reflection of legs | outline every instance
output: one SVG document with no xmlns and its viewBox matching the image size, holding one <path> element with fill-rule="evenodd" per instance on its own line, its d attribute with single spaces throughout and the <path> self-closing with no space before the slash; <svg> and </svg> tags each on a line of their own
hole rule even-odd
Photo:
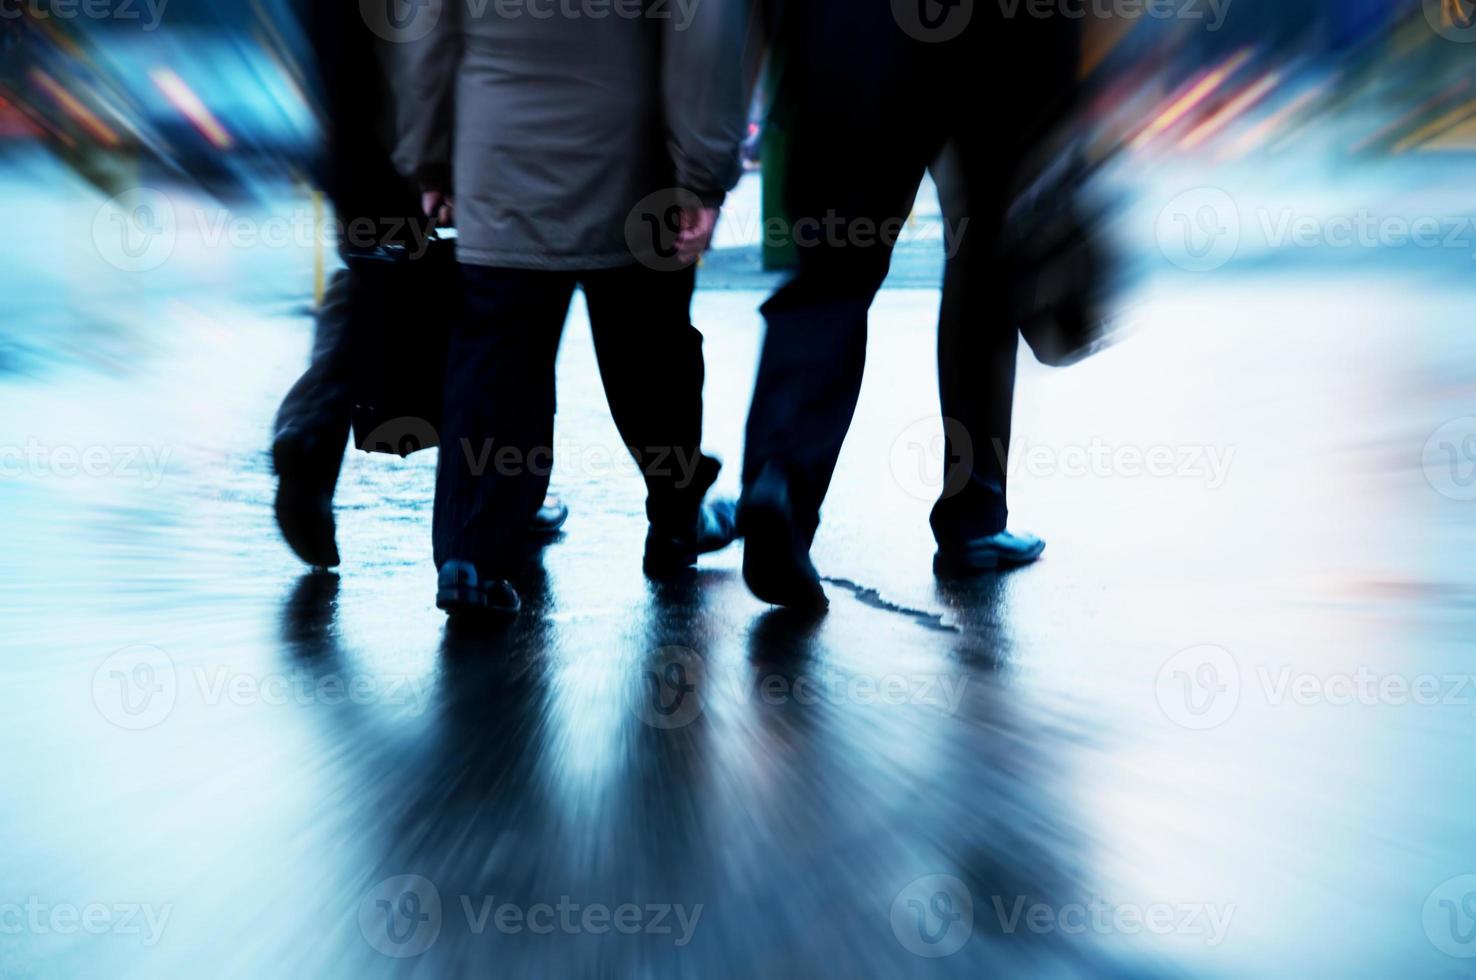
<svg viewBox="0 0 1476 980">
<path fill-rule="evenodd" d="M 704 369 L 701 334 L 690 322 L 690 307 L 696 271 L 658 272 L 641 265 L 582 274 L 601 377 L 613 417 L 622 438 L 641 469 L 648 487 L 647 512 L 652 525 L 686 530 L 694 523 L 701 500 L 716 473 L 716 463 L 704 463 L 701 454 Z"/>
<path fill-rule="evenodd" d="M 451 560 L 472 562 L 485 575 L 508 579 L 522 562 L 529 522 L 544 497 L 551 463 L 555 391 L 554 370 L 558 342 L 574 286 L 573 278 L 562 273 L 462 266 L 466 310 L 451 332 L 434 523 L 435 559 L 438 567 Z"/>
<path fill-rule="evenodd" d="M 348 269 L 334 275 L 317 316 L 310 365 L 283 400 L 274 422 L 273 459 L 279 480 L 275 502 L 275 517 L 287 543 L 301 559 L 313 566 L 332 567 L 339 564 L 332 507 L 332 501 L 348 437 L 352 408 L 352 326 L 363 285 Z"/>
</svg>

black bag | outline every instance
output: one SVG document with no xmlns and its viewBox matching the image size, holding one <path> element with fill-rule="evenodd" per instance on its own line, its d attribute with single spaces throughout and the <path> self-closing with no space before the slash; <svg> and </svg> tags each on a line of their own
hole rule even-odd
<svg viewBox="0 0 1476 980">
<path fill-rule="evenodd" d="M 356 360 L 352 424 L 355 447 L 362 451 L 403 456 L 438 445 L 447 347 L 453 317 L 459 315 L 461 294 L 453 240 L 431 238 L 423 255 L 399 244 L 350 253 L 344 259 L 356 280 L 350 324 L 355 337 Z"/>
<path fill-rule="evenodd" d="M 1023 337 L 1039 361 L 1049 366 L 1064 366 L 1078 362 L 1114 341 L 1108 302 L 1116 276 L 1110 252 L 1102 240 L 1105 222 L 1085 210 L 1082 191 L 1091 171 L 1074 152 L 1062 153 L 1017 197 L 1007 213 L 1001 253 L 1010 270 L 1013 290 L 1012 304 Z"/>
</svg>

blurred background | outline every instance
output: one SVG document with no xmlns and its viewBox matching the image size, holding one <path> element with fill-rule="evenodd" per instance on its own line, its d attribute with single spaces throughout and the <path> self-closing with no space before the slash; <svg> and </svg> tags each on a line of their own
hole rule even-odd
<svg viewBox="0 0 1476 980">
<path fill-rule="evenodd" d="M 815 553 L 836 604 L 821 626 L 777 618 L 744 592 L 733 553 L 715 557 L 685 589 L 658 588 L 640 576 L 641 489 L 602 403 L 582 308 L 575 309 L 561 355 L 557 489 L 575 513 L 508 634 L 467 642 L 447 632 L 432 602 L 428 528 L 433 452 L 400 461 L 351 453 L 340 489 L 341 576 L 307 575 L 275 536 L 267 448 L 275 405 L 307 361 L 314 310 L 337 263 L 331 211 L 312 179 L 323 122 L 295 10 L 276 0 L 0 0 L 0 505 L 10 560 L 0 564 L 0 718 L 11 804 L 0 818 L 0 974 L 7 976 L 441 976 L 481 970 L 521 976 L 976 975 L 990 971 L 1072 976 L 1476 975 L 1472 634 L 1476 488 L 1476 94 L 1474 9 L 1460 0 L 1072 0 L 1020 9 L 1084 18 L 1083 103 L 1069 134 L 1090 165 L 1076 192 L 1116 255 L 1117 345 L 1076 367 L 1050 371 L 1022 357 L 1011 487 L 1017 519 L 1052 542 L 1040 567 L 959 585 L 932 580 L 926 514 L 941 478 L 933 342 L 946 230 L 933 187 L 924 186 L 874 315 L 868 379 Z M 730 462 L 719 487 L 733 493 L 766 296 L 785 274 L 763 233 L 772 170 L 759 98 L 745 151 L 749 165 L 702 269 L 694 317 L 708 338 L 708 443 Z M 700 679 L 701 707 L 675 723 L 642 705 L 676 662 Z M 599 928 L 627 905 L 639 929 Z M 542 904 L 560 922 L 547 933 L 529 927 Z"/>
</svg>

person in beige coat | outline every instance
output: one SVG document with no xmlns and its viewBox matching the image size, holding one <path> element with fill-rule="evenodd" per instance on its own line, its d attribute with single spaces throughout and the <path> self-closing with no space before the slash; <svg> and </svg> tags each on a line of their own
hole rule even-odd
<svg viewBox="0 0 1476 980">
<path fill-rule="evenodd" d="M 600 370 L 614 420 L 647 483 L 646 572 L 661 576 L 694 565 L 698 555 L 730 544 L 735 534 L 732 503 L 703 503 L 721 464 L 701 452 L 703 340 L 689 319 L 696 260 L 707 246 L 724 196 L 739 178 L 756 26 L 748 0 L 521 0 L 426 0 L 411 23 L 399 25 L 405 43 L 406 87 L 398 163 L 421 182 L 426 211 L 456 223 L 465 308 L 451 339 L 434 530 L 439 606 L 449 612 L 515 614 L 520 604 L 512 582 L 524 557 L 529 520 L 543 499 L 552 463 L 555 354 L 574 289 L 585 293 Z"/>
</svg>

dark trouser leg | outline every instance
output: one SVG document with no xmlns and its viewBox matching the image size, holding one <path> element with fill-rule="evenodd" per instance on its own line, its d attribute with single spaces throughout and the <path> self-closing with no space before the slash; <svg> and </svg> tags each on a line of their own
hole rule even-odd
<svg viewBox="0 0 1476 980">
<path fill-rule="evenodd" d="M 701 455 L 704 367 L 701 333 L 690 322 L 690 308 L 696 270 L 659 272 L 641 265 L 582 274 L 581 279 L 587 300 L 597 358 L 610 409 L 621 436 L 643 473 L 648 489 L 647 512 L 652 525 L 664 528 L 689 529 L 718 467 Z"/>
<path fill-rule="evenodd" d="M 366 282 L 348 269 L 335 274 L 316 320 L 314 345 L 308 369 L 289 392 L 280 407 L 274 425 L 272 460 L 278 479 L 274 502 L 274 516 L 286 542 L 305 563 L 318 567 L 336 567 L 340 560 L 336 545 L 332 501 L 342 464 L 352 414 L 354 373 L 357 359 L 355 346 L 363 331 L 357 329 L 369 290 Z"/>
<path fill-rule="evenodd" d="M 743 484 L 750 487 L 768 465 L 776 467 L 789 484 L 796 519 L 803 534 L 813 536 L 838 457 L 854 413 L 864 370 L 868 311 L 881 275 L 802 271 L 762 307 L 768 325 L 747 427 Z"/>
<path fill-rule="evenodd" d="M 1001 101 L 987 118 L 969 111 L 954 117 L 948 127 L 951 143 L 939 179 L 948 239 L 955 243 L 946 268 L 939 332 L 939 374 L 941 407 L 945 423 L 945 476 L 942 495 L 930 519 L 940 545 L 1004 531 L 1008 517 L 1006 483 L 1019 335 L 1011 307 L 1009 274 L 997 245 L 1007 209 L 1028 154 L 1068 105 L 1077 58 L 1078 27 L 1071 20 L 1020 18 L 969 38 L 974 55 L 950 64 L 954 90 L 1002 91 L 1012 87 L 1031 97 Z"/>
<path fill-rule="evenodd" d="M 352 414 L 353 395 L 351 388 L 353 361 L 350 332 L 361 286 L 350 270 L 344 269 L 333 275 L 316 318 L 314 340 L 309 367 L 289 391 L 278 410 L 274 424 L 274 439 L 285 436 L 310 443 L 314 453 L 335 478 L 346 446 Z"/>
<path fill-rule="evenodd" d="M 777 467 L 787 480 L 795 518 L 803 534 L 812 534 L 854 411 L 864 368 L 868 310 L 889 268 L 892 244 L 909 210 L 924 168 L 942 140 L 937 131 L 938 92 L 925 96 L 927 51 L 901 34 L 887 4 L 816 0 L 796 6 L 790 26 L 791 70 L 777 111 L 789 132 L 791 152 L 786 201 L 799 256 L 799 272 L 762 308 L 768 325 L 747 432 L 744 484 L 748 489 L 767 466 Z"/>
<path fill-rule="evenodd" d="M 1002 203 L 1001 175 L 988 175 L 989 160 L 965 159 L 959 145 L 951 146 L 943 172 L 938 173 L 946 228 L 945 240 L 951 243 L 945 274 L 938 343 L 939 386 L 945 436 L 944 480 L 941 496 L 930 517 L 934 533 L 941 544 L 990 535 L 1005 529 L 1007 521 L 1006 462 L 1010 436 L 1019 333 L 1010 315 L 1005 271 L 995 251 Z"/>
<path fill-rule="evenodd" d="M 523 561 L 529 522 L 544 496 L 551 467 L 555 394 L 554 369 L 558 343 L 574 286 L 574 277 L 559 272 L 462 266 L 466 308 L 453 329 L 449 346 L 433 534 L 436 566 L 451 560 L 471 561 L 487 576 L 510 578 Z"/>
</svg>

